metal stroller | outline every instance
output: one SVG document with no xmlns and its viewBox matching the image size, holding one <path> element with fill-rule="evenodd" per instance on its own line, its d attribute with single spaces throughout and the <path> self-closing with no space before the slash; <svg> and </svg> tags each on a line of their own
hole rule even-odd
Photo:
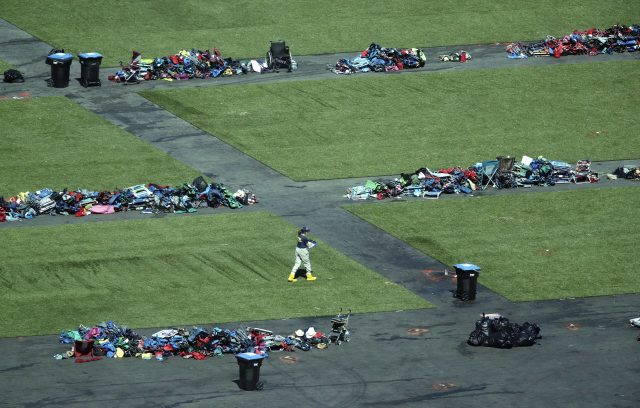
<svg viewBox="0 0 640 408">
<path fill-rule="evenodd" d="M 293 68 L 293 62 L 291 54 L 289 48 L 282 39 L 278 41 L 272 41 L 270 48 L 266 55 L 266 63 L 269 70 L 274 70 L 275 72 L 279 72 L 279 68 L 287 68 L 288 72 L 291 72 Z"/>
<path fill-rule="evenodd" d="M 331 319 L 332 327 L 330 335 L 329 333 L 329 338 L 331 342 L 337 345 L 341 345 L 342 341 L 349 342 L 351 337 L 350 333 L 348 329 L 348 323 L 351 312 L 351 308 L 347 314 L 342 314 L 342 307 L 337 316 Z"/>
</svg>

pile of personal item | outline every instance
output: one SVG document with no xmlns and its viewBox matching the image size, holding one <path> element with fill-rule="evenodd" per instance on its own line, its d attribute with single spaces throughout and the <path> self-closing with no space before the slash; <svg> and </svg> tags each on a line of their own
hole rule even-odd
<svg viewBox="0 0 640 408">
<path fill-rule="evenodd" d="M 357 57 L 352 59 L 341 58 L 335 65 L 329 65 L 328 69 L 337 74 L 351 74 L 361 72 L 381 72 L 398 71 L 407 69 L 423 67 L 426 62 L 426 55 L 423 50 L 416 48 L 401 49 L 382 47 L 375 43 L 373 43 Z"/>
<path fill-rule="evenodd" d="M 535 345 L 537 340 L 543 337 L 539 334 L 541 329 L 534 323 L 525 322 L 521 325 L 516 323 L 512 323 L 506 318 L 498 314 L 483 314 L 482 318 L 476 321 L 475 328 L 470 334 L 467 343 L 473 346 L 482 346 L 508 349 L 513 347 L 530 346 Z"/>
<path fill-rule="evenodd" d="M 533 185 L 546 186 L 567 183 L 594 183 L 599 181 L 598 173 L 591 171 L 591 160 L 585 159 L 577 161 L 575 166 L 563 161 L 549 160 L 542 156 L 534 158 L 524 155 L 520 162 L 516 162 L 512 156 L 500 156 L 494 161 L 476 163 L 475 167 L 484 175 L 484 188 L 489 184 L 496 188 L 529 187 Z"/>
<path fill-rule="evenodd" d="M 114 75 L 109 76 L 108 79 L 116 82 L 129 83 L 136 83 L 141 81 L 161 79 L 170 80 L 184 80 L 196 78 L 210 78 L 246 74 L 253 70 L 250 62 L 242 62 L 229 58 L 223 58 L 219 50 L 215 47 L 211 50 L 200 50 L 194 49 L 188 50 L 184 49 L 173 55 L 155 58 L 142 58 L 141 52 L 133 51 L 131 61 L 128 65 L 121 63 L 121 70 Z"/>
<path fill-rule="evenodd" d="M 629 26 L 623 25 L 615 25 L 609 28 L 601 30 L 596 28 L 580 31 L 575 29 L 572 33 L 559 38 L 548 36 L 543 40 L 530 43 L 511 43 L 507 46 L 508 58 L 516 59 L 527 58 L 531 56 L 552 56 L 556 58 L 569 55 L 590 55 L 632 52 L 640 50 L 640 25 L 634 24 Z"/>
<path fill-rule="evenodd" d="M 458 166 L 432 171 L 425 167 L 419 169 L 412 173 L 402 173 L 399 177 L 392 180 L 367 180 L 365 184 L 348 188 L 345 197 L 352 200 L 365 200 L 373 197 L 379 200 L 392 197 L 410 196 L 437 199 L 442 194 L 471 194 L 477 190 L 484 190 L 489 187 L 500 189 L 506 188 L 529 187 L 535 185 L 546 186 L 564 183 L 593 183 L 598 181 L 598 174 L 591 170 L 591 162 L 587 160 L 579 160 L 574 167 L 568 163 L 561 161 L 549 160 L 541 156 L 534 158 L 523 156 L 521 161 L 516 163 L 514 158 L 510 156 L 499 156 L 494 160 L 479 162 L 467 168 Z"/>
<path fill-rule="evenodd" d="M 215 327 L 209 330 L 195 326 L 190 330 L 182 328 L 173 328 L 160 330 L 149 337 L 141 336 L 129 328 L 111 321 L 88 327 L 81 325 L 76 330 L 62 330 L 59 336 L 59 342 L 66 344 L 71 344 L 72 348 L 61 354 L 53 355 L 57 359 L 75 358 L 77 362 L 92 361 L 103 357 L 112 358 L 135 357 L 134 358 L 163 360 L 171 356 L 201 360 L 208 357 L 249 352 L 268 355 L 270 351 L 287 351 L 292 352 L 297 350 L 308 351 L 312 349 L 325 349 L 335 340 L 321 331 L 316 331 L 314 327 L 299 329 L 288 335 L 279 335 L 269 330 L 259 328 L 247 327 L 232 329 L 226 329 Z"/>
<path fill-rule="evenodd" d="M 477 177 L 475 170 L 458 167 L 443 169 L 433 172 L 424 166 L 412 173 L 402 173 L 399 178 L 391 180 L 367 180 L 365 184 L 349 188 L 345 197 L 354 200 L 365 200 L 372 197 L 380 200 L 390 197 L 410 196 L 430 198 L 438 198 L 441 194 L 462 193 L 469 194 L 476 189 L 475 181 Z"/>
<path fill-rule="evenodd" d="M 615 169 L 614 173 L 607 174 L 607 178 L 612 179 L 623 179 L 640 181 L 640 167 L 628 166 L 623 166 Z"/>
<path fill-rule="evenodd" d="M 123 211 L 138 210 L 144 213 L 191 213 L 202 207 L 214 207 L 225 206 L 233 209 L 257 203 L 256 195 L 248 190 L 240 189 L 232 193 L 221 183 L 209 183 L 200 175 L 190 183 L 185 183 L 177 187 L 164 186 L 152 183 L 136 185 L 123 189 L 111 191 L 92 191 L 85 189 L 56 191 L 46 188 L 32 192 L 22 192 L 7 199 L 0 197 L 0 221 L 15 221 L 32 218 L 41 215 L 74 215 L 79 217 L 91 214 L 110 214 Z"/>
<path fill-rule="evenodd" d="M 460 52 L 452 52 L 448 54 L 439 55 L 439 57 L 440 61 L 445 62 L 459 62 L 463 63 L 471 59 L 472 58 L 470 53 L 466 51 L 462 50 L 458 51 Z"/>
</svg>

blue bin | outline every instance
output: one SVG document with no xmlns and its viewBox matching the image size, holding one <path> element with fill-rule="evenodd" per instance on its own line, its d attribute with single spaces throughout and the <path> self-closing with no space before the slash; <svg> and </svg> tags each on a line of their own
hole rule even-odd
<svg viewBox="0 0 640 408">
<path fill-rule="evenodd" d="M 64 88 L 68 86 L 69 82 L 69 78 L 70 66 L 73 59 L 73 55 L 68 53 L 54 53 L 47 56 L 46 64 L 51 65 L 51 86 L 58 88 Z"/>
<path fill-rule="evenodd" d="M 250 352 L 237 354 L 236 356 L 239 367 L 240 373 L 239 386 L 244 390 L 250 391 L 253 390 L 258 390 L 262 389 L 262 383 L 259 382 L 260 373 L 260 369 L 263 359 L 267 356 Z"/>
<path fill-rule="evenodd" d="M 468 263 L 454 264 L 457 280 L 457 289 L 453 296 L 463 301 L 475 300 L 477 288 L 477 280 L 479 275 L 480 267 L 476 265 Z"/>
<path fill-rule="evenodd" d="M 101 86 L 101 82 L 99 78 L 99 67 L 101 63 L 103 56 L 96 52 L 85 53 L 79 54 L 79 61 L 81 65 L 81 76 L 80 80 L 81 84 L 85 87 L 92 86 Z"/>
</svg>

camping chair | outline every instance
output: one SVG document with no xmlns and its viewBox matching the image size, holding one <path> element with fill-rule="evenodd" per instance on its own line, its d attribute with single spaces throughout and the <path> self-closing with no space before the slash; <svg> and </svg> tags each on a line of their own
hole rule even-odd
<svg viewBox="0 0 640 408">
<path fill-rule="evenodd" d="M 515 158 L 510 156 L 497 156 L 498 163 L 498 167 L 496 175 L 497 187 L 500 188 L 513 188 L 517 187 L 514 171 Z"/>
<path fill-rule="evenodd" d="M 74 344 L 74 355 L 76 363 L 81 363 L 99 360 L 102 358 L 94 355 L 94 340 L 92 339 L 90 340 L 76 340 Z"/>
<path fill-rule="evenodd" d="M 277 73 L 281 67 L 286 67 L 289 73 L 292 71 L 292 59 L 290 51 L 288 47 L 282 39 L 278 41 L 272 41 L 270 48 L 266 56 L 266 63 L 269 70 L 275 70 Z"/>
<path fill-rule="evenodd" d="M 494 187 L 498 188 L 496 179 L 496 175 L 498 171 L 499 165 L 499 160 L 491 160 L 475 164 L 475 168 L 478 180 L 478 188 L 481 190 L 485 190 L 490 184 Z"/>
</svg>

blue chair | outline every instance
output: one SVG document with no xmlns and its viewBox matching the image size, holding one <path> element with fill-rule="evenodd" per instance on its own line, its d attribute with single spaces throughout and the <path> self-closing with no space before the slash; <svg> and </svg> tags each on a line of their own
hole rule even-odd
<svg viewBox="0 0 640 408">
<path fill-rule="evenodd" d="M 476 164 L 475 169 L 478 179 L 478 187 L 480 190 L 484 190 L 490 185 L 497 188 L 496 175 L 498 171 L 499 167 L 499 160 L 491 160 Z"/>
</svg>

